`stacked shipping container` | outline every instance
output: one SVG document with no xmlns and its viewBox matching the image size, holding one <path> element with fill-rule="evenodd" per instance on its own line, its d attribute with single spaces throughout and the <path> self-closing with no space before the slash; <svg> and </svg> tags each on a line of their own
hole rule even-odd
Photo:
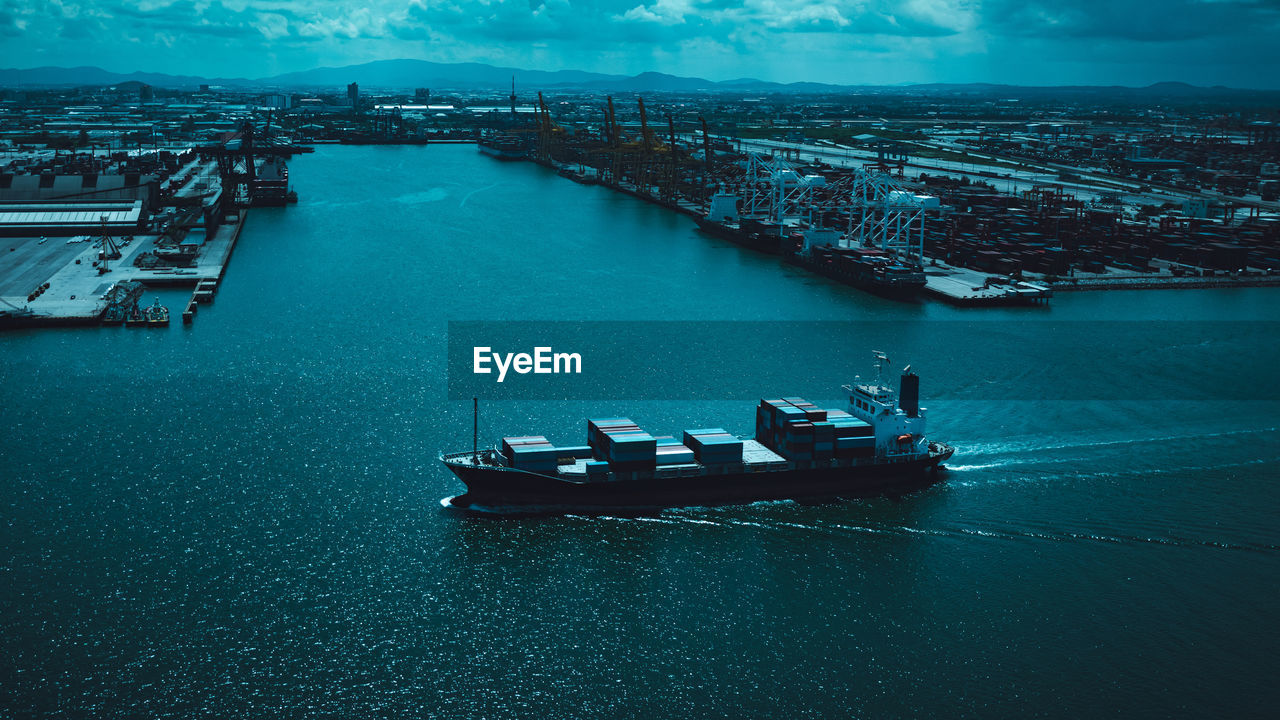
<svg viewBox="0 0 1280 720">
<path fill-rule="evenodd" d="M 720 428 L 686 430 L 683 435 L 684 445 L 691 449 L 695 458 L 701 463 L 705 465 L 737 463 L 742 461 L 742 441 Z"/>
<path fill-rule="evenodd" d="M 589 459 L 594 455 L 590 446 L 568 446 L 556 447 L 543 436 L 517 436 L 502 438 L 502 452 L 510 467 L 537 472 L 555 472 L 558 465 L 575 463 L 579 459 Z"/>
<path fill-rule="evenodd" d="M 682 442 L 670 436 L 655 437 L 643 431 L 630 418 L 593 418 L 588 421 L 588 445 L 556 447 L 543 436 L 520 436 L 502 438 L 502 453 L 511 467 L 534 472 L 555 473 L 558 466 L 584 460 L 586 475 L 597 477 L 612 472 L 629 472 L 683 464 L 723 465 L 743 462 L 744 442 L 721 428 L 685 430 Z M 757 437 L 768 447 L 788 447 L 797 452 L 805 451 L 825 457 L 849 455 L 838 451 L 846 448 L 842 441 L 860 433 L 871 434 L 869 426 L 838 410 L 822 410 L 800 398 L 790 398 L 786 400 L 762 401 L 757 420 Z M 760 420 L 766 407 L 770 409 L 765 424 L 779 428 L 778 432 L 765 437 Z"/>
<path fill-rule="evenodd" d="M 558 454 L 556 449 L 544 436 L 520 436 L 502 438 L 502 448 L 503 454 L 511 467 L 533 472 L 552 473 L 556 472 Z"/>
<path fill-rule="evenodd" d="M 655 438 L 657 443 L 656 454 L 656 465 L 663 466 L 693 463 L 695 459 L 695 454 L 690 448 L 670 436 L 660 436 Z"/>
<path fill-rule="evenodd" d="M 1043 187 L 1016 197 L 1000 194 L 992 187 L 977 185 L 957 186 L 944 178 L 930 177 L 926 181 L 931 191 L 957 210 L 936 216 L 928 215 L 925 221 L 925 244 L 927 255 L 1001 276 L 1027 270 L 1066 278 L 1074 269 L 1091 273 L 1104 272 L 1107 266 L 1137 272 L 1153 272 L 1155 259 L 1189 265 L 1209 271 L 1235 271 L 1250 267 L 1265 271 L 1280 269 L 1280 221 L 1267 218 L 1249 218 L 1239 224 L 1223 221 L 1227 218 L 1192 217 L 1184 207 L 1184 214 L 1142 215 L 1134 221 L 1125 216 L 1120 207 L 1091 207 L 1071 195 Z"/>
<path fill-rule="evenodd" d="M 874 432 L 870 424 L 853 417 L 843 410 L 822 410 L 802 398 L 762 399 L 757 409 L 756 440 L 790 460 L 807 461 L 870 456 L 874 454 L 875 443 Z"/>
<path fill-rule="evenodd" d="M 638 426 L 627 418 L 610 418 L 588 420 L 588 442 L 595 452 L 609 463 L 612 472 L 626 472 L 640 470 L 653 470 L 656 460 L 656 439 L 650 434 L 640 430 Z"/>
</svg>

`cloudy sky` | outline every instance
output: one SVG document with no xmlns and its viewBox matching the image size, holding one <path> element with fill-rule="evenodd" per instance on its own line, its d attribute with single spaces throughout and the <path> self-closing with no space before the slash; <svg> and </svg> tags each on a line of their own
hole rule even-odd
<svg viewBox="0 0 1280 720">
<path fill-rule="evenodd" d="M 258 78 L 285 72 L 395 58 L 416 58 L 442 62 L 473 61 L 543 70 L 576 69 L 632 74 L 650 70 L 719 80 L 748 77 L 785 82 L 807 80 L 838 83 L 1001 82 L 1025 84 L 1145 84 L 1165 80 L 1259 88 L 1280 88 L 1280 0 L 738 0 L 309 0 L 142 0 L 134 2 L 82 2 L 75 0 L 0 0 L 0 42 L 6 67 L 94 65 L 115 71 L 145 70 L 209 76 Z"/>
</svg>

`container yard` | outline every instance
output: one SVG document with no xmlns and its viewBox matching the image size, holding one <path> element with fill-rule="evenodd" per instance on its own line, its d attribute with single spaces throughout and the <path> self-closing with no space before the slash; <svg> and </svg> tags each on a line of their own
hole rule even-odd
<svg viewBox="0 0 1280 720">
<path fill-rule="evenodd" d="M 571 180 L 605 186 L 692 216 L 706 234 L 782 259 L 855 288 L 899 299 L 927 297 L 962 306 L 1047 304 L 1056 290 L 1189 288 L 1280 284 L 1280 218 L 1268 174 L 1275 174 L 1276 137 L 1254 122 L 1242 137 L 1185 139 L 1159 146 L 1188 159 L 1144 161 L 1148 146 L 1123 143 L 1108 133 L 1088 134 L 1083 126 L 1027 125 L 1022 134 L 1006 128 L 1003 138 L 1028 137 L 1018 158 L 993 154 L 1010 145 L 991 142 L 991 134 L 900 132 L 913 140 L 893 143 L 877 135 L 849 136 L 842 144 L 805 145 L 802 141 L 745 140 L 713 134 L 700 116 L 698 132 L 678 131 L 672 113 L 665 113 L 665 124 L 648 120 L 659 113 L 636 98 L 637 122 L 619 121 L 619 109 L 610 96 L 602 105 L 604 123 L 558 122 L 540 93 L 534 121 L 513 115 L 503 125 L 508 138 L 526 133 L 520 156 L 550 167 Z M 1253 158 L 1262 181 L 1230 183 L 1236 175 L 1190 171 L 1217 144 L 1235 168 Z M 1085 169 L 1047 163 L 1037 152 L 1060 144 L 1068 150 L 1091 146 L 1096 167 Z M 1242 197 L 1251 188 L 1259 195 Z"/>
</svg>

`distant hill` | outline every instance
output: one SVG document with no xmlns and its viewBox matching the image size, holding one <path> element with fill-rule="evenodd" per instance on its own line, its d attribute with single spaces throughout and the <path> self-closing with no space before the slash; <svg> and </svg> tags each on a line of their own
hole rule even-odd
<svg viewBox="0 0 1280 720">
<path fill-rule="evenodd" d="M 640 91 L 691 92 L 722 89 L 717 82 L 699 78 L 682 77 L 656 72 L 646 72 L 632 77 L 610 78 L 581 83 L 583 86 L 626 91 Z"/>
<path fill-rule="evenodd" d="M 253 84 L 247 79 L 212 79 L 190 76 L 181 76 L 150 72 L 119 73 L 107 71 L 97 67 L 84 66 L 71 68 L 46 66 L 29 69 L 0 69 L 0 87 L 51 87 L 108 86 L 130 81 L 134 81 L 160 87 L 180 88 L 197 87 L 202 84 L 239 86 Z"/>
<path fill-rule="evenodd" d="M 351 82 L 358 82 L 362 87 L 377 88 L 467 88 L 488 89 L 509 87 L 514 77 L 518 85 L 526 87 L 541 86 L 581 85 L 618 83 L 628 80 L 627 76 L 605 74 L 574 70 L 550 71 L 533 71 L 507 67 L 498 67 L 481 63 L 462 63 L 450 64 L 407 59 L 378 61 L 343 67 L 326 67 L 263 78 L 256 82 L 265 85 L 304 87 L 342 87 Z"/>
<path fill-rule="evenodd" d="M 1250 95 L 1280 96 L 1280 91 L 1254 91 L 1220 87 L 1199 87 L 1180 82 L 1163 82 L 1144 87 L 1102 86 L 1021 86 L 987 83 L 952 84 L 942 83 L 885 86 L 839 85 L 810 82 L 780 83 L 748 78 L 719 81 L 651 72 L 630 76 L 576 70 L 538 71 L 476 63 L 440 63 L 411 59 L 377 61 L 341 67 L 325 67 L 254 79 L 236 78 L 208 78 L 149 72 L 116 73 L 96 67 L 42 67 L 26 69 L 0 69 L 0 87 L 50 87 L 109 86 L 134 81 L 164 88 L 186 89 L 206 85 L 241 88 L 324 88 L 340 90 L 353 81 L 368 89 L 408 89 L 424 87 L 436 90 L 494 90 L 508 88 L 514 78 L 519 89 L 573 88 L 629 92 L 840 93 L 855 92 L 1026 97 L 1065 96 L 1074 95 L 1115 99 L 1143 97 L 1191 100 Z"/>
</svg>

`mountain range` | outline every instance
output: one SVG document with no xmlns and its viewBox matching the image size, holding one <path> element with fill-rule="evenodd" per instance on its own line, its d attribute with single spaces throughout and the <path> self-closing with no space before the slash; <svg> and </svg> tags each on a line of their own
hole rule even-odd
<svg viewBox="0 0 1280 720">
<path fill-rule="evenodd" d="M 499 90 L 509 87 L 513 79 L 522 88 L 650 92 L 748 92 L 793 93 L 888 92 L 943 94 L 1006 94 L 1029 95 L 1058 94 L 1120 94 L 1186 98 L 1209 97 L 1255 92 L 1222 87 L 1199 87 L 1177 82 L 1165 82 L 1138 88 L 1115 86 L 1055 86 L 1033 87 L 982 83 L 960 84 L 938 83 L 888 86 L 840 85 L 809 82 L 780 83 L 748 78 L 720 81 L 650 72 L 629 76 L 574 70 L 543 71 L 494 66 L 482 63 L 441 63 L 410 59 L 376 61 L 341 67 L 325 67 L 254 79 L 186 76 L 151 72 L 118 73 L 88 66 L 67 68 L 50 66 L 26 69 L 0 69 L 0 87 L 21 88 L 108 86 L 133 81 L 166 88 L 184 89 L 207 85 L 243 89 L 303 89 L 314 88 L 343 89 L 352 81 L 367 89 Z"/>
</svg>

